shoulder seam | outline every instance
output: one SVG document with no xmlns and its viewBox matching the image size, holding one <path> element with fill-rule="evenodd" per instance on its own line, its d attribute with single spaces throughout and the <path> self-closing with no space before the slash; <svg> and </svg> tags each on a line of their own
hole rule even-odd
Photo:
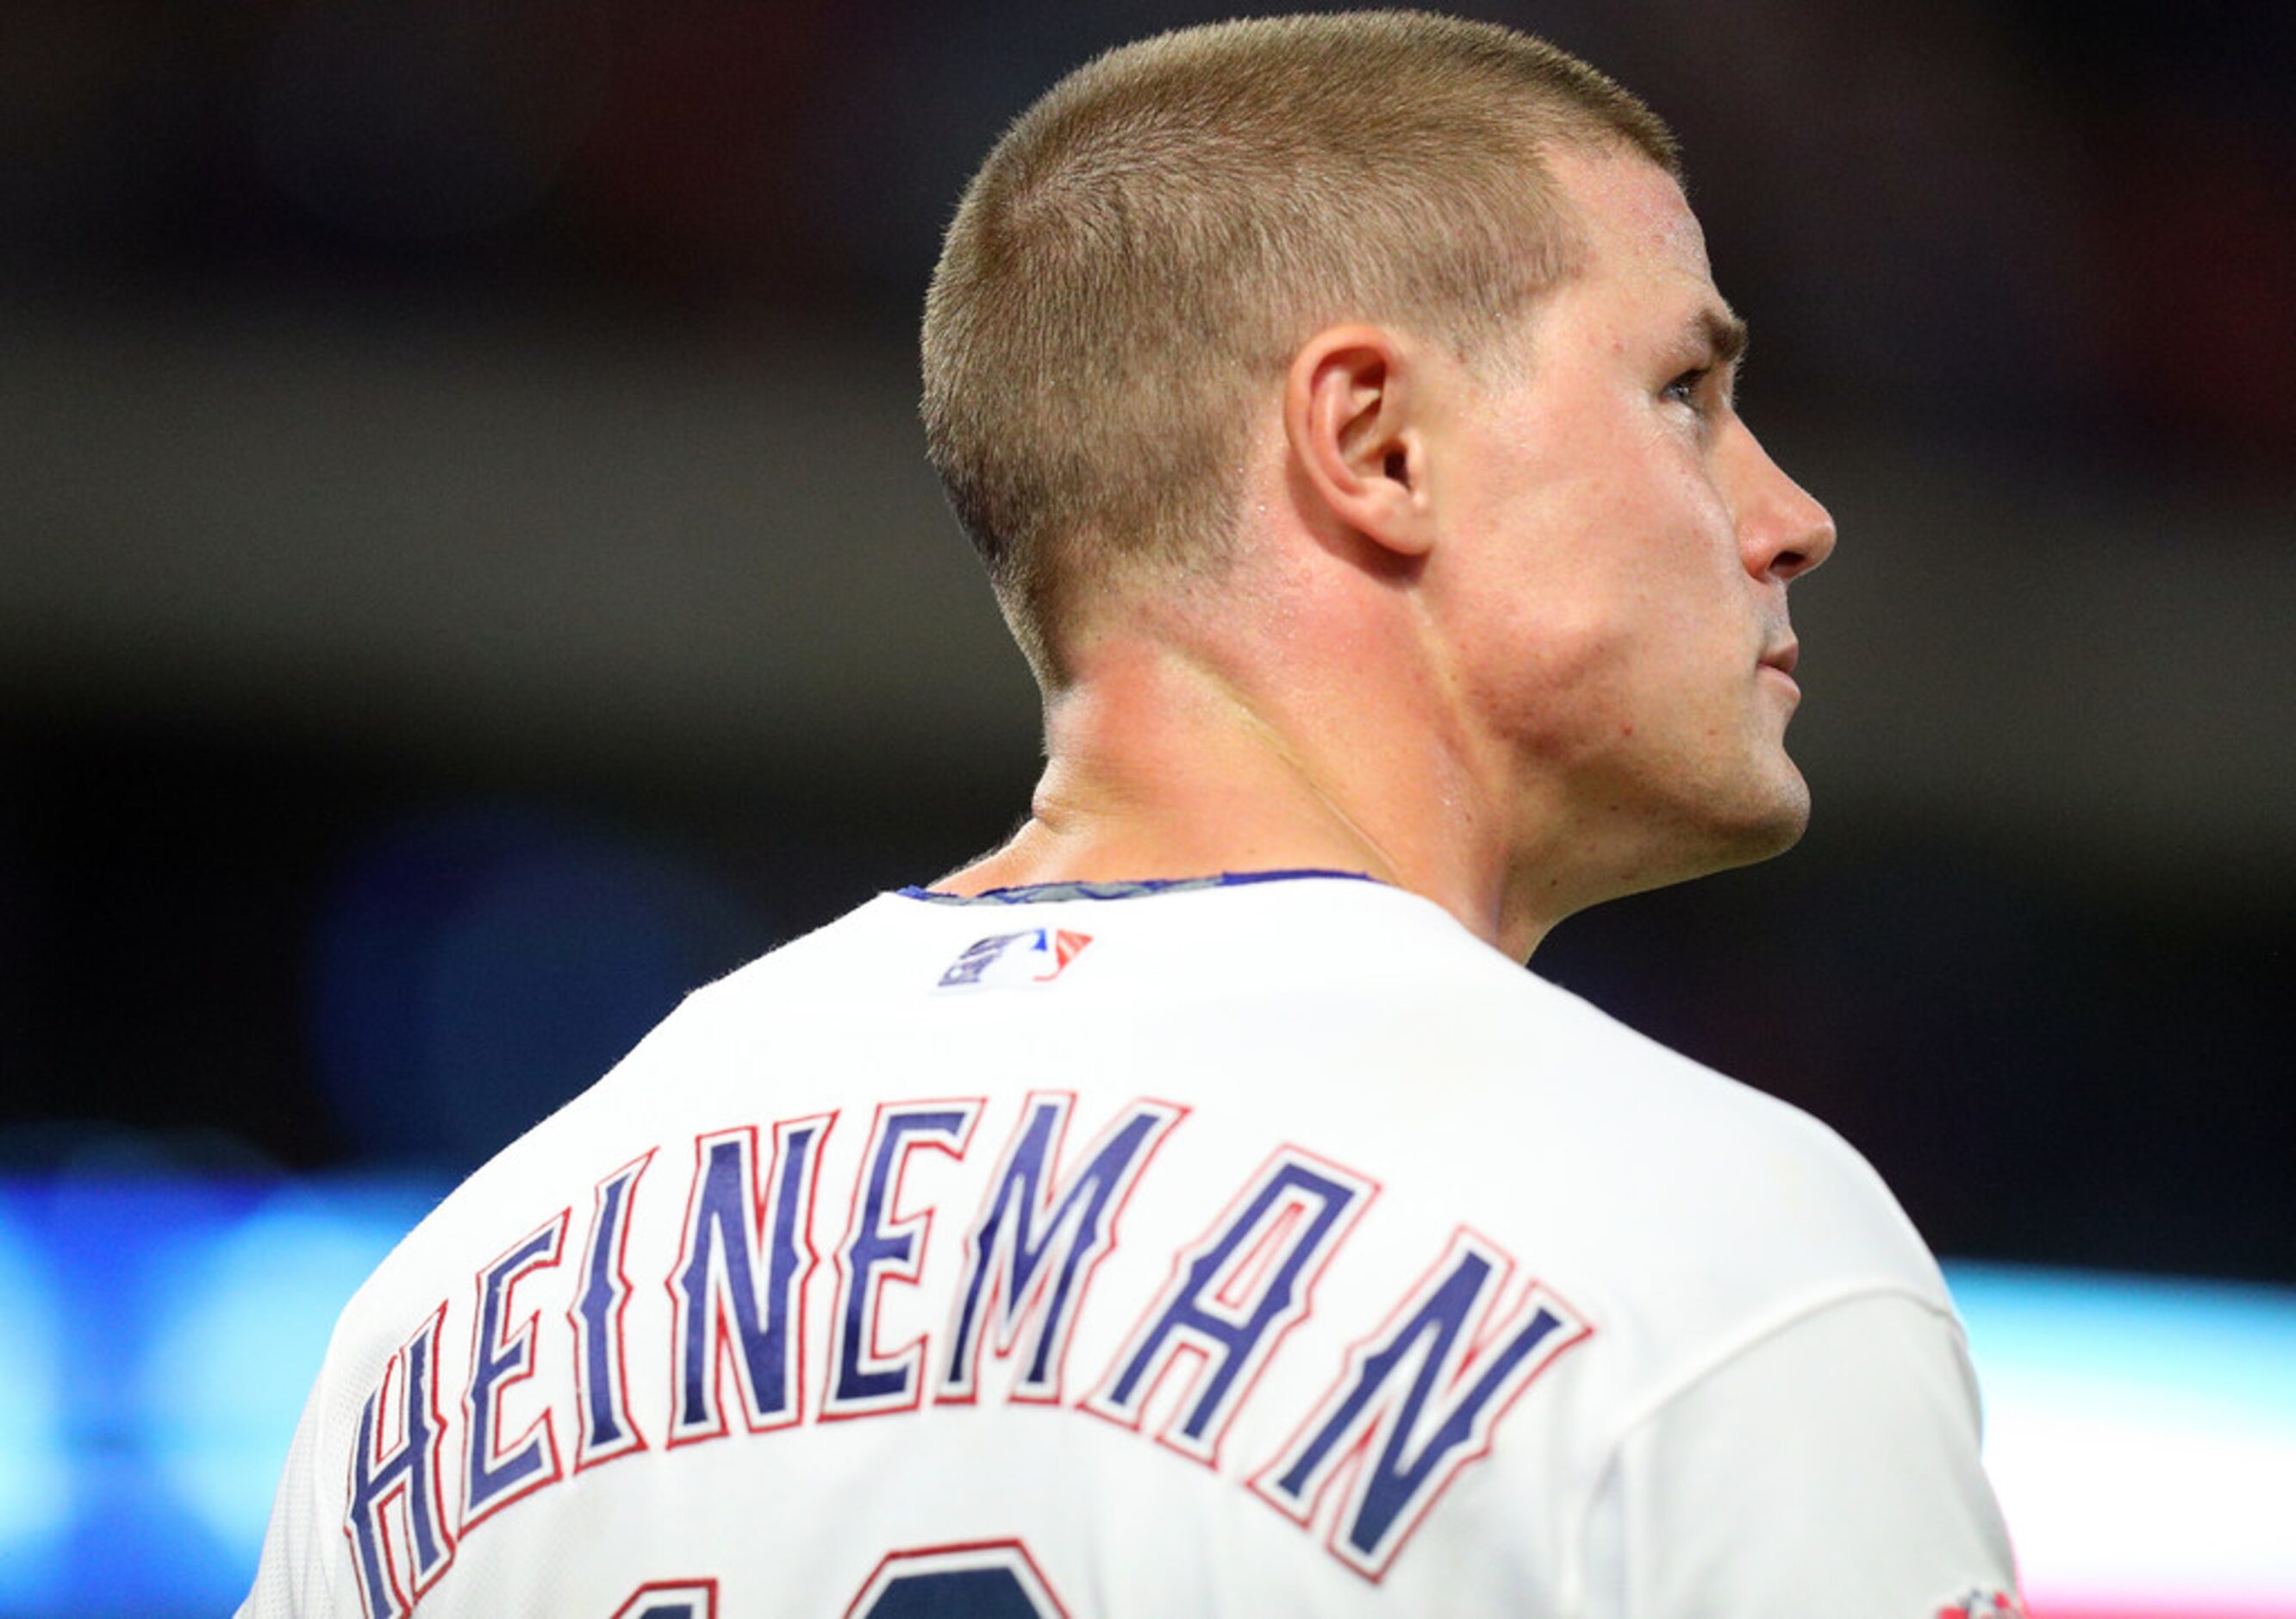
<svg viewBox="0 0 2296 1619">
<path fill-rule="evenodd" d="M 1616 1467 L 1629 1439 L 1675 1401 L 1751 1350 L 1801 1322 L 1841 1306 L 1872 1298 L 1899 1297 L 1940 1320 L 1967 1353 L 1965 1329 L 1950 1305 L 1903 1281 L 1877 1279 L 1828 1287 L 1757 1317 L 1718 1346 L 1661 1382 L 1622 1418 L 1596 1452 L 1601 1460 L 1579 1490 L 1572 1528 L 1562 1540 L 1572 1564 L 1567 1578 L 1571 1601 L 1580 1600 L 1587 1574 L 1585 1537 L 1594 1501 Z"/>
<path fill-rule="evenodd" d="M 1613 1456 L 1633 1433 L 1684 1393 L 1757 1345 L 1803 1320 L 1833 1308 L 1871 1297 L 1900 1296 L 1941 1319 L 1958 1336 L 1965 1337 L 1961 1324 L 1948 1304 L 1943 1304 L 1903 1280 L 1876 1280 L 1833 1287 L 1754 1319 L 1748 1326 L 1658 1387 L 1620 1424 L 1604 1453 Z"/>
</svg>

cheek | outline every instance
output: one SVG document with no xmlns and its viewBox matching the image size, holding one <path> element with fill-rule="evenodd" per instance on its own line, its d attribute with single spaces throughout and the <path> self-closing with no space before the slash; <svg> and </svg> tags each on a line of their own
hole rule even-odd
<svg viewBox="0 0 2296 1619">
<path fill-rule="evenodd" d="M 1473 677 L 1480 684 L 1479 704 L 1520 751 L 1559 763 L 1571 763 L 1611 748 L 1637 726 L 1637 637 L 1632 627 L 1587 589 L 1570 592 L 1557 587 L 1555 595 L 1533 600 L 1529 594 L 1493 621 L 1482 643 L 1493 653 L 1472 663 Z"/>
<path fill-rule="evenodd" d="M 1481 576 L 1490 593 L 1479 596 L 1469 673 L 1482 705 L 1521 748 L 1557 760 L 1578 760 L 1644 741 L 1700 706 L 1691 694 L 1714 686 L 1718 650 L 1731 654 L 1743 637 L 1744 587 L 1726 505 L 1685 448 L 1652 433 L 1647 423 L 1609 422 L 1610 433 L 1589 440 L 1584 421 L 1564 432 L 1577 458 L 1570 475 L 1562 476 L 1552 457 L 1529 456 L 1503 485 L 1507 495 L 1477 514 L 1484 535 L 1505 537 Z"/>
<path fill-rule="evenodd" d="M 1745 588 L 1699 534 L 1646 530 L 1616 547 L 1589 547 L 1576 568 L 1546 574 L 1510 604 L 1494 626 L 1490 644 L 1504 648 L 1504 655 L 1483 668 L 1504 678 L 1485 694 L 1520 750 L 1557 764 L 1584 768 L 1597 760 L 1695 744 L 1695 736 L 1733 729 L 1742 686 L 1752 675 Z"/>
</svg>

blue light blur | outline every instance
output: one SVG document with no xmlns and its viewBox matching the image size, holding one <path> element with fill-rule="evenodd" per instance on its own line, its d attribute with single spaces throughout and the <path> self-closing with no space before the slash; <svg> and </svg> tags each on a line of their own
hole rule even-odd
<svg viewBox="0 0 2296 1619">
<path fill-rule="evenodd" d="M 183 1179 L 54 1179 L 0 1182 L 0 1611 L 10 1615 L 212 1614 L 234 1607 L 251 1579 L 280 1467 L 337 1313 L 366 1274 L 447 1188 L 443 1179 L 406 1178 L 262 1183 Z M 2058 1393 L 2143 1388 L 2196 1424 L 2296 1426 L 2296 1292 L 2259 1287 L 2095 1276 L 1992 1265 L 1948 1266 L 1997 1424 L 2012 1420 L 2002 1402 L 2038 1384 Z"/>
<path fill-rule="evenodd" d="M 337 1313 L 361 1280 L 446 1188 L 414 1180 L 269 1185 L 187 1179 L 59 1179 L 0 1183 L 0 1611 L 13 1615 L 211 1615 L 235 1607 L 250 1578 L 279 1470 Z"/>
<path fill-rule="evenodd" d="M 768 935 L 719 883 L 656 847 L 571 826 L 529 808 L 464 807 L 390 825 L 345 859 L 325 908 L 310 971 L 310 1025 L 317 1079 L 363 1160 L 466 1173 L 604 1072 L 693 989 L 757 953 Z"/>
<path fill-rule="evenodd" d="M 2296 1431 L 2296 1292 L 2189 1278 L 2113 1276 L 1964 1262 L 1948 1267 L 1949 1286 L 1970 1335 L 1972 1355 L 1996 1382 L 2015 1376 L 2045 1377 L 2062 1387 L 2078 1383 L 2104 1389 L 2144 1389 L 2194 1425 L 2269 1423 Z"/>
<path fill-rule="evenodd" d="M 0 1214 L 0 1316 L 9 1326 L 0 1335 L 0 1606 L 15 1608 L 56 1582 L 61 1542 L 76 1510 L 71 1438 L 67 1430 L 61 1329 L 55 1301 L 61 1290 L 41 1252 L 11 1211 Z"/>
</svg>

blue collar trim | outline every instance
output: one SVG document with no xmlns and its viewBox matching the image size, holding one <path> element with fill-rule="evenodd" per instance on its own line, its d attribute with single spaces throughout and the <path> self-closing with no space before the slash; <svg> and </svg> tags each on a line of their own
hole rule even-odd
<svg viewBox="0 0 2296 1619">
<path fill-rule="evenodd" d="M 1192 878 L 1097 882 L 1068 882 L 1024 884 L 991 889 L 976 895 L 960 895 L 918 886 L 905 887 L 895 892 L 905 898 L 947 905 L 1007 905 L 1080 900 L 1107 900 L 1185 891 L 1243 886 L 1282 881 L 1331 878 L 1369 883 L 1379 881 L 1366 874 L 1324 868 L 1296 868 L 1267 871 L 1222 873 Z"/>
</svg>

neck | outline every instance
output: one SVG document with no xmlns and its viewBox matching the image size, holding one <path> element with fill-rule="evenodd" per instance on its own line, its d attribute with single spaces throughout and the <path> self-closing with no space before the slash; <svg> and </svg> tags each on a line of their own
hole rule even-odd
<svg viewBox="0 0 2296 1619">
<path fill-rule="evenodd" d="M 1033 798 L 1031 818 L 1005 846 L 939 883 L 964 894 L 1015 884 L 1193 877 L 1226 871 L 1313 867 L 1356 871 L 1433 900 L 1492 946 L 1525 960 L 1553 922 L 1512 894 L 1506 839 L 1460 749 L 1412 705 L 1365 689 L 1369 676 L 1357 669 L 1238 670 L 1150 637 L 1106 641 L 1074 662 L 1072 681 L 1046 703 L 1047 767 Z"/>
</svg>

